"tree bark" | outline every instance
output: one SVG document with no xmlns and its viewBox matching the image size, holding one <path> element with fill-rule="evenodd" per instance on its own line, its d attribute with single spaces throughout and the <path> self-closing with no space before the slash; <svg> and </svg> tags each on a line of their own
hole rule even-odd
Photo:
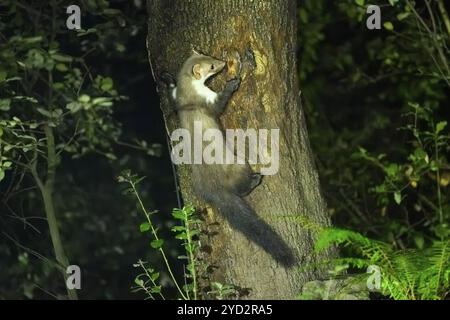
<svg viewBox="0 0 450 320">
<path fill-rule="evenodd" d="M 206 209 L 205 226 L 206 234 L 202 237 L 203 257 L 209 266 L 208 280 L 239 286 L 242 298 L 257 299 L 293 299 L 300 291 L 305 282 L 323 277 L 323 271 L 299 268 L 325 258 L 313 254 L 315 229 L 329 225 L 329 219 L 319 186 L 319 181 L 309 144 L 303 111 L 301 107 L 296 56 L 297 26 L 297 14 L 296 1 L 263 0 L 247 1 L 238 0 L 202 1 L 167 0 L 148 0 L 149 26 L 147 45 L 152 70 L 156 76 L 165 71 L 176 74 L 186 58 L 191 55 L 191 48 L 224 60 L 239 61 L 242 81 L 239 89 L 234 95 L 221 120 L 225 128 L 280 129 L 280 166 L 277 175 L 263 177 L 263 182 L 246 199 L 260 217 L 268 223 L 284 240 L 294 253 L 297 265 L 293 267 L 285 267 L 277 263 L 268 254 L 234 230 L 211 208 Z M 205 208 L 192 193 L 188 167 L 178 167 L 178 175 L 184 201 Z M 177 127 L 176 115 L 170 111 L 166 89 L 160 84 L 161 105 L 168 133 Z M 212 82 L 213 89 L 222 88 L 226 79 L 222 75 Z"/>
</svg>

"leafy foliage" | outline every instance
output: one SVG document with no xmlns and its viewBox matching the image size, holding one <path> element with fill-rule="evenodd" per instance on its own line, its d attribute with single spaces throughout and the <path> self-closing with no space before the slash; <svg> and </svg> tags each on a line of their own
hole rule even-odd
<svg viewBox="0 0 450 320">
<path fill-rule="evenodd" d="M 360 159 L 369 163 L 382 172 L 384 176 L 384 180 L 370 190 L 374 196 L 379 206 L 386 207 L 393 204 L 399 206 L 403 203 L 407 204 L 409 197 L 418 198 L 414 210 L 420 212 L 424 210 L 422 203 L 428 207 L 430 214 L 423 220 L 427 222 L 428 233 L 410 234 L 410 240 L 416 244 L 419 248 L 423 247 L 425 241 L 424 236 L 445 239 L 449 237 L 450 227 L 448 223 L 450 216 L 449 208 L 442 196 L 442 189 L 448 185 L 447 178 L 448 163 L 444 155 L 449 146 L 449 136 L 445 129 L 447 124 L 446 120 L 435 123 L 433 115 L 430 109 L 411 104 L 411 111 L 405 115 L 411 119 L 411 123 L 401 129 L 409 133 L 413 139 L 411 143 L 411 152 L 402 163 L 392 162 L 386 159 L 386 155 L 371 156 L 364 148 L 359 148 L 358 152 L 354 154 L 354 159 Z M 406 233 L 407 229 L 401 233 Z"/>
<path fill-rule="evenodd" d="M 149 212 L 147 211 L 137 190 L 137 185 L 144 179 L 132 174 L 128 171 L 124 171 L 118 178 L 118 182 L 126 183 L 130 186 L 124 192 L 135 196 L 141 210 L 146 218 L 146 221 L 141 224 L 139 228 L 142 233 L 150 233 L 152 237 L 151 247 L 159 252 L 164 261 L 165 266 L 170 276 L 172 282 L 178 290 L 179 297 L 185 300 L 198 298 L 197 268 L 198 264 L 196 260 L 196 256 L 199 250 L 198 237 L 200 233 L 198 227 L 201 221 L 198 219 L 192 206 L 186 206 L 180 209 L 175 208 L 172 213 L 173 218 L 182 224 L 172 227 L 176 239 L 181 240 L 185 254 L 178 257 L 179 260 L 186 260 L 184 279 L 185 284 L 182 289 L 175 277 L 164 249 L 164 240 L 158 236 L 158 231 L 153 222 L 151 216 L 158 212 Z M 156 283 L 160 275 L 151 267 L 147 267 L 140 259 L 134 267 L 138 267 L 145 272 L 138 275 L 135 279 L 136 288 L 134 292 L 143 291 L 152 299 L 155 299 L 154 295 L 158 294 L 161 298 L 166 299 L 161 291 L 161 286 Z"/>
<path fill-rule="evenodd" d="M 356 232 L 342 229 L 325 229 L 316 244 L 316 250 L 321 251 L 335 244 L 349 248 L 353 256 L 338 259 L 332 262 L 338 265 L 343 265 L 365 270 L 367 268 L 374 265 L 379 267 L 381 271 L 381 282 L 380 290 L 382 294 L 397 300 L 436 299 L 443 299 L 450 293 L 450 241 L 436 242 L 430 248 L 422 249 L 396 250 L 389 244 L 370 239 Z"/>
<path fill-rule="evenodd" d="M 365 26 L 368 2 L 363 0 L 329 1 L 302 0 L 300 4 L 300 43 L 301 55 L 300 74 L 302 92 L 313 150 L 316 154 L 320 176 L 330 210 L 336 224 L 357 231 L 337 230 L 324 235 L 330 238 L 318 247 L 334 242 L 359 248 L 340 260 L 341 264 L 365 269 L 371 262 L 384 268 L 383 293 L 395 299 L 421 298 L 428 299 L 444 298 L 449 290 L 444 278 L 439 277 L 438 269 L 448 247 L 450 210 L 449 173 L 449 133 L 446 119 L 450 117 L 448 106 L 450 73 L 448 44 L 450 40 L 447 7 L 443 1 L 370 1 L 381 8 L 382 30 L 368 30 Z M 440 280 L 439 286 L 432 281 Z M 372 240 L 361 234 L 368 234 Z"/>
<path fill-rule="evenodd" d="M 123 116 L 117 121 L 117 114 L 129 101 L 120 91 L 130 92 L 121 79 L 133 80 L 129 73 L 138 64 L 142 71 L 135 74 L 141 78 L 145 71 L 142 65 L 147 65 L 145 51 L 126 52 L 126 45 L 132 44 L 135 38 L 143 38 L 145 14 L 141 3 L 129 4 L 99 0 L 80 1 L 84 31 L 70 31 L 65 27 L 67 6 L 74 3 L 65 0 L 20 2 L 7 0 L 1 2 L 0 41 L 0 178 L 1 203 L 0 216 L 2 268 L 0 298 L 64 298 L 63 277 L 54 275 L 64 260 L 55 261 L 48 221 L 56 220 L 69 261 L 81 265 L 84 272 L 83 286 L 86 297 L 127 297 L 127 288 L 120 288 L 122 277 L 111 277 L 119 270 L 126 270 L 130 254 L 134 258 L 141 249 L 133 244 L 137 237 L 131 227 L 134 219 L 131 203 L 114 201 L 118 192 L 110 182 L 109 170 L 121 170 L 120 166 L 132 159 L 142 169 L 143 154 L 157 155 L 156 146 L 136 139 L 130 129 L 125 142 L 121 141 Z M 130 61 L 127 72 L 122 74 L 111 67 L 111 61 L 119 61 L 118 65 Z M 50 203 L 54 209 L 54 220 L 46 208 Z M 99 248 L 91 255 L 85 255 L 89 247 Z M 123 155 L 124 146 L 128 148 L 127 157 Z M 124 10 L 114 9 L 114 4 Z M 118 255 L 124 259 L 118 263 Z M 131 213 L 124 217 L 121 212 Z"/>
</svg>

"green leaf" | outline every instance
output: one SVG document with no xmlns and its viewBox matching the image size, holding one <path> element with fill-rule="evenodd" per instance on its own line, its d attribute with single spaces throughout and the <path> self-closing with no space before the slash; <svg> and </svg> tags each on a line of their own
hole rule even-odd
<svg viewBox="0 0 450 320">
<path fill-rule="evenodd" d="M 66 105 L 66 108 L 72 112 L 70 113 L 75 113 L 80 110 L 81 110 L 82 106 L 82 104 L 78 102 L 74 102 L 76 101 L 72 102 Z"/>
<path fill-rule="evenodd" d="M 181 240 L 187 240 L 187 234 L 185 233 L 180 233 L 176 235 L 175 238 Z"/>
<path fill-rule="evenodd" d="M 177 232 L 186 231 L 186 228 L 183 226 L 175 226 L 170 229 L 174 232 Z"/>
<path fill-rule="evenodd" d="M 141 279 L 137 277 L 134 279 L 135 284 L 139 286 L 143 286 L 144 285 L 144 281 Z"/>
<path fill-rule="evenodd" d="M 113 87 L 113 80 L 109 77 L 105 77 L 107 78 L 103 78 L 102 81 L 100 88 L 104 91 L 108 91 L 112 89 Z"/>
<path fill-rule="evenodd" d="M 157 281 L 155 280 L 159 279 L 160 275 L 160 273 L 156 272 L 157 273 L 153 273 L 151 276 L 151 278 L 153 281 Z"/>
<path fill-rule="evenodd" d="M 161 291 L 161 286 L 155 286 L 150 289 L 150 293 L 157 294 L 159 294 Z"/>
<path fill-rule="evenodd" d="M 398 171 L 399 173 L 399 168 L 398 164 L 392 163 L 385 168 L 385 170 L 388 176 L 392 177 L 396 175 L 397 175 Z"/>
<path fill-rule="evenodd" d="M 7 98 L 9 99 L 0 99 L 0 110 L 4 111 L 8 111 L 10 109 L 11 99 Z"/>
<path fill-rule="evenodd" d="M 57 70 L 63 72 L 67 71 L 68 69 L 66 65 L 62 63 L 57 63 L 55 67 L 56 69 Z"/>
<path fill-rule="evenodd" d="M 143 233 L 149 231 L 151 226 L 150 225 L 148 222 L 145 222 L 141 224 L 139 228 L 141 233 Z"/>
<path fill-rule="evenodd" d="M 27 96 L 14 96 L 14 100 L 24 101 L 32 103 L 36 103 L 39 101 L 33 97 Z"/>
<path fill-rule="evenodd" d="M 125 52 L 126 48 L 123 44 L 119 43 L 117 43 L 116 42 L 115 47 L 118 52 Z"/>
<path fill-rule="evenodd" d="M 430 170 L 434 172 L 438 171 L 439 169 L 439 164 L 434 160 L 432 160 L 430 164 Z"/>
<path fill-rule="evenodd" d="M 402 200 L 402 196 L 400 191 L 398 191 L 394 193 L 394 199 L 397 204 L 400 205 Z"/>
<path fill-rule="evenodd" d="M 364 6 L 365 2 L 365 0 L 355 0 L 355 3 L 360 6 Z"/>
<path fill-rule="evenodd" d="M 93 105 L 98 105 L 96 104 L 103 106 L 110 106 L 114 103 L 112 103 L 112 99 L 108 97 L 97 97 L 92 100 Z"/>
<path fill-rule="evenodd" d="M 447 125 L 447 121 L 442 121 L 438 123 L 437 122 L 436 129 L 436 134 L 438 134 L 445 129 Z"/>
<path fill-rule="evenodd" d="M 80 96 L 79 95 L 78 101 L 82 102 L 83 103 L 88 103 L 90 100 L 90 96 L 89 96 L 85 94 L 84 94 Z"/>
<path fill-rule="evenodd" d="M 394 30 L 394 26 L 392 22 L 388 21 L 384 23 L 383 24 L 384 28 L 389 31 L 390 31 Z"/>
<path fill-rule="evenodd" d="M 179 220 L 183 220 L 184 221 L 186 216 L 185 215 L 182 211 L 173 211 L 172 215 L 175 219 Z"/>
<path fill-rule="evenodd" d="M 2 168 L 10 168 L 12 164 L 12 162 L 11 161 L 7 161 L 5 162 L 4 162 L 2 166 L 4 167 Z"/>
<path fill-rule="evenodd" d="M 14 148 L 14 146 L 12 145 L 8 145 L 4 146 L 3 150 L 6 152 L 7 152 Z"/>
<path fill-rule="evenodd" d="M 191 230 L 190 235 L 191 239 L 192 238 L 200 234 L 200 231 L 198 230 Z"/>
<path fill-rule="evenodd" d="M 441 224 L 435 227 L 435 232 L 438 237 L 443 238 L 448 238 L 450 232 L 449 225 L 444 223 L 445 224 Z"/>
<path fill-rule="evenodd" d="M 164 242 L 163 238 L 158 240 L 153 240 L 150 244 L 153 249 L 159 249 L 163 246 Z"/>
<path fill-rule="evenodd" d="M 425 159 L 427 157 L 427 153 L 421 148 L 416 148 L 414 152 L 414 156 L 418 159 Z"/>
<path fill-rule="evenodd" d="M 90 28 L 86 30 L 82 30 L 78 31 L 77 36 L 80 37 L 88 35 L 92 33 L 96 33 L 97 31 L 97 29 L 95 28 Z"/>
<path fill-rule="evenodd" d="M 55 61 L 62 62 L 70 62 L 74 59 L 73 58 L 67 55 L 55 54 L 53 54 L 52 57 Z"/>
<path fill-rule="evenodd" d="M 400 21 L 401 21 L 407 18 L 410 14 L 409 12 L 402 12 L 404 13 L 400 13 L 397 15 L 397 19 Z"/>
<path fill-rule="evenodd" d="M 218 282 L 212 282 L 211 284 L 214 289 L 221 290 L 223 288 L 223 284 L 222 284 Z"/>
<path fill-rule="evenodd" d="M 53 83 L 53 87 L 55 90 L 59 90 L 64 88 L 64 83 L 60 82 L 55 82 Z"/>
<path fill-rule="evenodd" d="M 416 245 L 419 249 L 423 249 L 424 247 L 424 238 L 422 234 L 418 233 L 414 236 L 414 241 Z"/>
<path fill-rule="evenodd" d="M 47 117 L 51 118 L 52 116 L 50 112 L 44 109 L 39 107 L 39 108 L 36 109 L 39 113 Z"/>
<path fill-rule="evenodd" d="M 112 153 L 106 153 L 105 155 L 108 159 L 112 160 L 116 160 L 118 158 Z"/>
</svg>

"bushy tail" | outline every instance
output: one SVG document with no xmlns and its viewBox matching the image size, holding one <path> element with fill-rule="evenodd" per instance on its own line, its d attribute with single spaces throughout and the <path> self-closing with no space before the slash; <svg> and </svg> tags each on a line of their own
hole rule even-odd
<svg viewBox="0 0 450 320">
<path fill-rule="evenodd" d="M 207 202 L 218 208 L 220 212 L 229 223 L 232 228 L 240 232 L 251 241 L 256 244 L 272 256 L 278 262 L 287 267 L 295 265 L 295 258 L 291 250 L 283 240 L 267 223 L 257 216 L 251 207 L 240 197 L 230 192 L 223 192 L 216 194 L 209 192 Z"/>
</svg>

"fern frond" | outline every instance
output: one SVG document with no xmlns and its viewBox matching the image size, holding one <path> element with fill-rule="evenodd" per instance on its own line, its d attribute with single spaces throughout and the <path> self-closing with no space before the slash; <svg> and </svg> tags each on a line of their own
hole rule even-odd
<svg viewBox="0 0 450 320">
<path fill-rule="evenodd" d="M 432 247 L 422 250 L 413 249 L 396 251 L 388 244 L 370 239 L 354 231 L 330 228 L 322 231 L 314 249 L 321 251 L 333 245 L 349 247 L 356 250 L 357 256 L 335 259 L 335 264 L 348 265 L 359 269 L 363 269 L 371 265 L 377 265 L 381 271 L 381 293 L 397 300 L 434 299 L 441 299 L 446 297 L 450 290 L 450 241 L 435 243 Z"/>
</svg>

